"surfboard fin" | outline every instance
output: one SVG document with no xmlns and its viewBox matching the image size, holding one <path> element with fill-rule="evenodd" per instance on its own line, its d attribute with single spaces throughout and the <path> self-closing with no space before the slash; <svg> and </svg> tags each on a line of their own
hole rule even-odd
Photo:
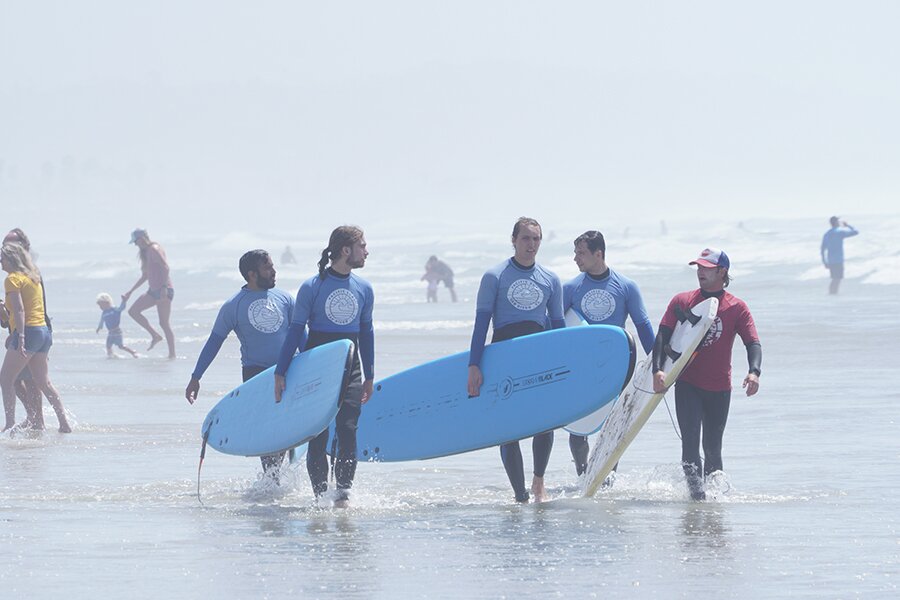
<svg viewBox="0 0 900 600">
<path fill-rule="evenodd" d="M 665 354 L 671 359 L 673 363 L 678 361 L 677 360 L 681 357 L 682 353 L 674 351 L 670 344 L 666 344 L 663 349 Z"/>
<path fill-rule="evenodd" d="M 675 315 L 679 322 L 689 321 L 692 326 L 697 324 L 701 319 L 701 317 L 694 314 L 689 310 L 691 309 L 686 310 L 682 309 L 679 305 L 674 308 Z"/>
</svg>

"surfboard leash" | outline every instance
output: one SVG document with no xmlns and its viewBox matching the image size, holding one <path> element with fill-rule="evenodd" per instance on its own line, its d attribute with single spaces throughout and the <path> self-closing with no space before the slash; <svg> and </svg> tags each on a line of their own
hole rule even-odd
<svg viewBox="0 0 900 600">
<path fill-rule="evenodd" d="M 200 475 L 204 458 L 211 427 L 203 434 L 201 449 L 198 468 L 197 485 L 197 498 L 199 503 L 203 505 L 201 494 L 201 489 L 200 485 L 201 483 L 201 479 Z"/>
<path fill-rule="evenodd" d="M 334 437 L 332 441 L 331 453 L 330 468 L 330 482 L 333 484 L 335 480 L 335 468 L 337 445 L 337 431 L 335 431 Z"/>
</svg>

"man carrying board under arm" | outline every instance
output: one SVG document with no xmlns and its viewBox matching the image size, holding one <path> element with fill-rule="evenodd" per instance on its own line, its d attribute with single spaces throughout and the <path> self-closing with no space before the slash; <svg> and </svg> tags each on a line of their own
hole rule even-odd
<svg viewBox="0 0 900 600">
<path fill-rule="evenodd" d="M 652 351 L 654 340 L 654 332 L 638 287 L 635 282 L 610 269 L 605 261 L 606 245 L 602 232 L 591 230 L 584 233 L 574 240 L 574 260 L 582 273 L 563 286 L 563 313 L 572 308 L 590 324 L 605 324 L 625 328 L 626 317 L 630 317 L 635 326 L 643 348 L 648 356 Z M 586 471 L 589 450 L 588 437 L 570 433 L 569 443 L 578 476 Z"/>
<path fill-rule="evenodd" d="M 665 349 L 671 338 L 680 312 L 685 311 L 711 297 L 717 297 L 719 302 L 716 319 L 698 348 L 695 358 L 683 371 L 675 384 L 676 413 L 682 439 L 682 463 L 692 500 L 705 500 L 704 478 L 712 473 L 723 469 L 721 449 L 731 399 L 732 348 L 735 337 L 739 335 L 746 346 L 749 368 L 743 383 L 747 397 L 758 392 L 762 354 L 761 347 L 753 318 L 745 302 L 725 291 L 731 280 L 729 275 L 730 261 L 724 251 L 708 247 L 689 265 L 697 265 L 697 277 L 701 289 L 678 294 L 670 302 L 660 324 L 653 350 L 654 392 L 661 393 L 665 391 L 665 372 L 659 367 L 663 364 Z M 701 429 L 705 466 L 700 457 Z"/>
<path fill-rule="evenodd" d="M 242 378 L 245 382 L 275 364 L 288 331 L 294 309 L 294 299 L 287 293 L 275 287 L 276 271 L 270 256 L 265 250 L 256 249 L 246 252 L 239 261 L 239 269 L 247 284 L 221 307 L 210 335 L 202 350 L 185 391 L 185 397 L 192 405 L 199 394 L 201 378 L 218 353 L 225 340 L 231 331 L 235 332 L 241 345 Z M 264 472 L 276 473 L 283 460 L 284 452 L 260 457 Z"/>
<path fill-rule="evenodd" d="M 319 273 L 303 283 L 299 289 L 293 318 L 288 335 L 284 342 L 275 372 L 275 399 L 279 403 L 285 387 L 285 375 L 296 350 L 304 351 L 336 340 L 349 339 L 360 349 L 354 356 L 348 387 L 342 395 L 339 410 L 335 420 L 336 452 L 334 471 L 336 486 L 335 508 L 349 507 L 349 492 L 356 472 L 357 426 L 362 406 L 372 395 L 374 375 L 373 289 L 369 283 L 351 272 L 355 268 L 363 268 L 368 254 L 363 231 L 357 227 L 343 226 L 334 229 L 318 263 Z M 316 498 L 321 498 L 328 488 L 328 462 L 325 452 L 330 432 L 327 428 L 309 443 L 307 453 L 307 469 Z M 360 356 L 365 380 L 363 384 L 360 373 Z"/>
<path fill-rule="evenodd" d="M 486 272 L 482 278 L 477 297 L 476 318 L 471 342 L 468 383 L 468 395 L 478 397 L 483 380 L 480 364 L 488 328 L 493 319 L 494 329 L 492 344 L 542 331 L 549 317 L 552 328 L 564 327 L 561 285 L 558 276 L 536 263 L 536 256 L 541 244 L 542 232 L 540 224 L 534 219 L 522 217 L 515 224 L 511 237 L 515 252 L 514 256 Z M 524 467 L 519 441 L 501 445 L 501 458 L 518 502 L 525 503 L 530 499 L 525 487 Z M 553 430 L 533 436 L 534 474 L 531 490 L 538 502 L 544 501 L 546 494 L 543 479 L 553 445 Z"/>
</svg>

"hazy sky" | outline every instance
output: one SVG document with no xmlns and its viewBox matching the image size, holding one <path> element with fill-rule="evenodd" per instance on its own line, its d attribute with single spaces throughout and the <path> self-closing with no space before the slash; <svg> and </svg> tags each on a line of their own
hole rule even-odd
<svg viewBox="0 0 900 600">
<path fill-rule="evenodd" d="M 297 2 L 0 0 L 0 200 L 5 218 L 33 229 L 101 221 L 111 227 L 241 230 L 414 218 L 432 224 L 532 215 L 550 223 L 559 210 L 591 220 L 688 218 L 695 212 L 736 220 L 783 214 L 789 216 L 896 212 L 900 178 L 900 37 L 900 3 L 894 2 L 470 2 Z"/>
</svg>

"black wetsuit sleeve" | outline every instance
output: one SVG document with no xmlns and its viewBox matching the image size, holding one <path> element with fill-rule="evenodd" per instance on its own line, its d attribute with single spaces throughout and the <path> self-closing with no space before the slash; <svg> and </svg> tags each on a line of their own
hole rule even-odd
<svg viewBox="0 0 900 600">
<path fill-rule="evenodd" d="M 758 376 L 761 374 L 761 369 L 762 355 L 761 344 L 757 342 L 746 345 L 749 368 L 749 372 L 754 373 Z"/>
<path fill-rule="evenodd" d="M 652 351 L 652 372 L 655 373 L 662 370 L 665 359 L 665 353 L 664 348 L 670 342 L 674 329 L 661 324 L 657 333 Z"/>
</svg>

